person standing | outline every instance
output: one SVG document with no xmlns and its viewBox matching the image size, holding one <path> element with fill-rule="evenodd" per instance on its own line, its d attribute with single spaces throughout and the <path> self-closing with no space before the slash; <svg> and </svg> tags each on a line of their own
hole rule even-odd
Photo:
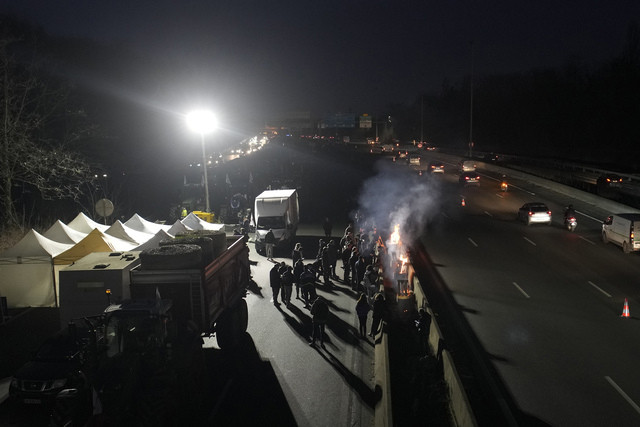
<svg viewBox="0 0 640 427">
<path fill-rule="evenodd" d="M 300 277 L 300 284 L 302 292 L 302 297 L 305 303 L 305 308 L 310 308 L 310 302 L 314 301 L 317 296 L 316 293 L 315 286 L 316 274 L 312 270 L 311 265 L 306 265 L 304 271 Z"/>
<path fill-rule="evenodd" d="M 304 264 L 303 262 L 300 258 L 295 264 L 293 270 L 293 276 L 296 292 L 296 299 L 300 299 L 300 297 L 301 281 L 300 281 L 302 273 L 304 272 Z"/>
<path fill-rule="evenodd" d="M 323 222 L 323 229 L 326 237 L 329 238 L 331 237 L 332 229 L 332 224 L 328 217 L 325 217 L 324 221 Z"/>
<path fill-rule="evenodd" d="M 329 265 L 329 271 L 332 278 L 337 280 L 338 278 L 335 271 L 338 258 L 338 248 L 336 244 L 332 238 L 327 245 L 327 250 Z"/>
<path fill-rule="evenodd" d="M 374 337 L 378 334 L 381 322 L 384 316 L 385 307 L 385 303 L 383 295 L 379 292 L 374 299 L 373 307 L 372 320 L 372 325 L 371 330 L 369 336 Z"/>
<path fill-rule="evenodd" d="M 271 269 L 269 274 L 270 280 L 270 287 L 272 288 L 273 302 L 275 306 L 279 305 L 278 298 L 280 291 L 280 275 L 279 268 L 280 266 L 277 262 Z"/>
<path fill-rule="evenodd" d="M 324 285 L 330 285 L 332 284 L 330 280 L 331 274 L 330 258 L 329 253 L 328 244 L 323 250 L 321 257 L 321 265 Z"/>
<path fill-rule="evenodd" d="M 292 264 L 295 269 L 296 262 L 299 260 L 304 260 L 303 256 L 301 243 L 296 243 L 294 248 L 292 252 Z"/>
<path fill-rule="evenodd" d="M 273 261 L 273 251 L 275 243 L 275 237 L 273 232 L 271 228 L 269 230 L 265 236 L 265 245 L 266 249 L 265 250 L 267 259 Z"/>
<path fill-rule="evenodd" d="M 285 266 L 281 276 L 281 285 L 283 288 L 284 293 L 283 294 L 283 303 L 288 306 L 291 304 L 290 298 L 291 299 L 293 284 L 293 279 L 294 279 L 292 270 L 293 270 L 291 266 Z"/>
<path fill-rule="evenodd" d="M 356 263 L 359 259 L 359 254 L 358 250 L 356 246 L 355 245 L 352 249 L 351 255 L 349 259 L 349 268 L 351 275 L 351 289 L 356 290 L 357 277 L 356 268 Z"/>
<path fill-rule="evenodd" d="M 355 310 L 358 317 L 359 323 L 359 330 L 361 339 L 366 337 L 367 320 L 368 312 L 370 311 L 370 307 L 365 294 L 361 293 L 359 298 L 356 304 Z"/>
<path fill-rule="evenodd" d="M 314 302 L 310 310 L 312 317 L 313 330 L 312 331 L 310 346 L 314 346 L 317 338 L 320 341 L 321 347 L 324 348 L 324 337 L 325 327 L 329 314 L 329 308 L 327 302 L 321 297 L 317 297 Z"/>
</svg>

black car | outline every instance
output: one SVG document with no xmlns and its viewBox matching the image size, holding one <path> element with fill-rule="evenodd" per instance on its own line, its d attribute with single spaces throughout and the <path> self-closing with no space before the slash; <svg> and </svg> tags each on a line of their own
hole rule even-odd
<svg viewBox="0 0 640 427">
<path fill-rule="evenodd" d="M 601 187 L 619 187 L 622 185 L 623 179 L 622 177 L 616 174 L 611 173 L 609 174 L 604 174 L 598 177 L 597 181 L 597 185 Z"/>
<path fill-rule="evenodd" d="M 475 185 L 479 186 L 480 184 L 480 176 L 477 172 L 473 171 L 468 171 L 466 172 L 462 172 L 459 178 L 459 182 L 464 185 Z"/>
<path fill-rule="evenodd" d="M 79 395 L 89 395 L 89 385 L 86 377 L 82 370 L 85 355 L 82 342 L 77 335 L 64 332 L 46 340 L 35 354 L 32 360 L 23 365 L 12 377 L 10 385 L 9 394 L 12 399 L 24 404 L 38 406 L 53 406 L 58 395 L 63 389 L 74 389 Z"/>
</svg>

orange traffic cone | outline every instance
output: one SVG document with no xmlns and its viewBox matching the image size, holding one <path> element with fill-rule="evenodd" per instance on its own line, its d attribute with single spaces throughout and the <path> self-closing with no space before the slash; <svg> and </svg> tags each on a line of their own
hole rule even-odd
<svg viewBox="0 0 640 427">
<path fill-rule="evenodd" d="M 627 298 L 625 298 L 623 309 L 623 311 L 621 317 L 630 317 L 629 305 L 628 302 Z"/>
<path fill-rule="evenodd" d="M 461 202 L 461 206 L 464 207 L 466 206 L 466 203 L 464 198 L 462 198 Z"/>
</svg>

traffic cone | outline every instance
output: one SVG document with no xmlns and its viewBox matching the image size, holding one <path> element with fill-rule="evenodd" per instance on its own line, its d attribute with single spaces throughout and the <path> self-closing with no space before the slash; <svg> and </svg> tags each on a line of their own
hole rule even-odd
<svg viewBox="0 0 640 427">
<path fill-rule="evenodd" d="M 623 311 L 621 317 L 630 317 L 629 305 L 628 302 L 627 298 L 625 298 L 623 309 Z"/>
<path fill-rule="evenodd" d="M 462 198 L 461 202 L 461 206 L 464 207 L 466 206 L 466 203 L 464 198 Z"/>
</svg>

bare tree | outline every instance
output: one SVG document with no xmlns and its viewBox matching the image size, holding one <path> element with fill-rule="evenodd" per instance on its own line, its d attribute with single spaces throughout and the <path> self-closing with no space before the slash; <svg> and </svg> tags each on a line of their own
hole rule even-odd
<svg viewBox="0 0 640 427">
<path fill-rule="evenodd" d="M 71 106 L 68 87 L 43 73 L 36 65 L 36 60 L 18 61 L 12 47 L 24 47 L 17 39 L 3 37 L 0 41 L 0 224 L 1 228 L 22 226 L 16 211 L 16 200 L 12 191 L 15 186 L 26 186 L 36 190 L 42 200 L 77 199 L 82 198 L 84 184 L 93 180 L 89 165 L 75 149 L 77 142 L 85 137 L 91 129 L 78 121 L 83 121 L 81 109 Z"/>
</svg>

